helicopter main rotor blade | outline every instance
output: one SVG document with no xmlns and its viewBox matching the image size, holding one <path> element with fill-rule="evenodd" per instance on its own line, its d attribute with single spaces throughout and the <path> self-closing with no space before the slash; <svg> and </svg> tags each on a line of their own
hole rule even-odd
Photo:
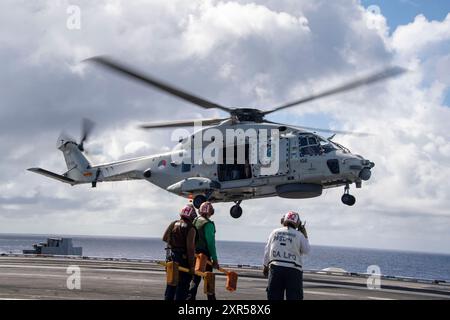
<svg viewBox="0 0 450 320">
<path fill-rule="evenodd" d="M 315 132 L 315 131 L 322 132 L 323 132 L 346 135 L 350 135 L 362 137 L 372 136 L 374 134 L 370 133 L 360 132 L 347 131 L 339 130 L 335 130 L 319 128 L 310 127 L 294 125 L 287 125 L 297 128 Z M 265 122 L 269 123 L 284 126 L 288 126 L 285 124 L 279 123 L 271 121 L 265 120 Z"/>
<path fill-rule="evenodd" d="M 158 122 L 140 125 L 140 128 L 147 129 L 161 128 L 180 127 L 193 126 L 199 124 L 203 126 L 208 126 L 218 124 L 225 120 L 228 120 L 229 118 L 215 118 L 211 119 L 204 119 L 182 120 L 176 121 Z"/>
<path fill-rule="evenodd" d="M 320 93 L 315 94 L 272 109 L 264 112 L 264 116 L 265 115 L 301 104 L 322 98 L 343 92 L 349 91 L 358 88 L 397 76 L 398 76 L 408 71 L 403 68 L 395 66 L 396 67 L 391 67 L 384 70 L 363 78 L 345 84 L 332 89 L 326 90 Z"/>
<path fill-rule="evenodd" d="M 106 56 L 97 56 L 84 60 L 87 61 L 96 63 L 108 69 L 117 73 L 158 89 L 201 107 L 207 109 L 217 108 L 230 113 L 232 109 L 209 101 L 182 90 L 160 80 L 154 78 L 120 62 L 118 62 Z"/>
</svg>

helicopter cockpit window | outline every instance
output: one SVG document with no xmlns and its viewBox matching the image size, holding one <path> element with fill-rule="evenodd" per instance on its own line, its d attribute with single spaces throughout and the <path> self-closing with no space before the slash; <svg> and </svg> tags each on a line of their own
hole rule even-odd
<svg viewBox="0 0 450 320">
<path fill-rule="evenodd" d="M 308 144 L 308 141 L 306 137 L 300 137 L 299 140 L 300 147 L 305 146 L 309 145 Z"/>
<path fill-rule="evenodd" d="M 312 156 L 319 155 L 322 153 L 320 145 L 315 136 L 303 136 L 299 137 L 300 156 Z"/>
<path fill-rule="evenodd" d="M 329 141 L 325 141 L 327 140 L 320 139 L 320 145 L 324 153 L 328 153 L 338 149 Z"/>
</svg>

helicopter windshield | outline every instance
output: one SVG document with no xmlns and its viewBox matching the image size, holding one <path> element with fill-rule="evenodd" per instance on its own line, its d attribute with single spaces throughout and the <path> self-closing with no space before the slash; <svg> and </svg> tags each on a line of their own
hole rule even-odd
<svg viewBox="0 0 450 320">
<path fill-rule="evenodd" d="M 320 145 L 324 153 L 328 153 L 339 149 L 335 144 L 328 140 L 325 140 L 319 137 Z"/>
<path fill-rule="evenodd" d="M 345 153 L 351 153 L 351 151 L 347 148 L 340 144 L 335 142 L 332 142 L 330 141 L 332 144 L 341 150 Z"/>
<path fill-rule="evenodd" d="M 308 134 L 301 134 L 298 138 L 299 144 L 300 156 L 314 156 L 329 152 L 333 150 L 331 146 L 326 146 L 322 143 L 322 139 L 319 137 L 314 135 Z"/>
<path fill-rule="evenodd" d="M 302 134 L 298 136 L 300 155 L 303 156 L 312 156 L 330 153 L 330 152 L 338 150 L 344 151 L 342 152 L 346 153 L 351 153 L 348 149 L 339 144 L 327 139 L 321 137 L 316 135 L 308 134 Z"/>
<path fill-rule="evenodd" d="M 328 153 L 334 150 L 341 150 L 345 153 L 350 153 L 350 150 L 347 148 L 338 143 L 332 141 L 328 139 L 325 139 L 321 137 L 318 137 L 320 141 L 320 144 L 324 151 L 324 153 Z"/>
</svg>

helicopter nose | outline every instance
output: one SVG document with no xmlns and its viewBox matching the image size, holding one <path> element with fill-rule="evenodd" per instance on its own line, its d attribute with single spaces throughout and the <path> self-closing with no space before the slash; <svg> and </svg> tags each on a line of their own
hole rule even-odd
<svg viewBox="0 0 450 320">
<path fill-rule="evenodd" d="M 368 181 L 370 179 L 371 175 L 371 170 L 368 168 L 364 168 L 360 171 L 359 176 L 363 181 Z"/>
<path fill-rule="evenodd" d="M 362 160 L 361 163 L 364 167 L 363 168 L 360 172 L 359 175 L 360 179 L 364 181 L 368 181 L 371 177 L 371 170 L 375 165 L 374 163 L 368 160 Z"/>
</svg>

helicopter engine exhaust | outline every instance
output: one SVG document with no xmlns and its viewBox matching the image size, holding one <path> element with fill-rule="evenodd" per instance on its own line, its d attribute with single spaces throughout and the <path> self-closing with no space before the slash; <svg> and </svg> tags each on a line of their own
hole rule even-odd
<svg viewBox="0 0 450 320">
<path fill-rule="evenodd" d="M 149 178 L 151 177 L 152 173 L 150 169 L 148 169 L 143 172 L 143 176 L 148 179 Z"/>
</svg>

